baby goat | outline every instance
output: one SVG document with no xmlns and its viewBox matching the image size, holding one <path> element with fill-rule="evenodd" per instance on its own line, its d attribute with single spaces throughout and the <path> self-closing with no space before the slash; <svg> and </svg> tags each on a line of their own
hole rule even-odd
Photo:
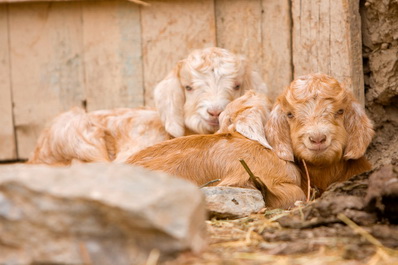
<svg viewBox="0 0 398 265">
<path fill-rule="evenodd" d="M 265 93 L 267 88 L 260 75 L 251 68 L 251 64 L 245 59 L 221 48 L 212 47 L 199 50 L 195 50 L 184 59 L 178 62 L 172 71 L 154 88 L 154 98 L 156 107 L 160 114 L 162 122 L 167 132 L 173 136 L 178 137 L 191 134 L 208 133 L 215 133 L 219 128 L 219 116 L 229 102 L 243 95 L 246 90 L 254 90 Z"/>
<path fill-rule="evenodd" d="M 123 161 L 132 154 L 146 147 L 159 142 L 172 138 L 164 129 L 157 111 L 152 109 L 140 108 L 133 109 L 125 108 L 121 108 L 109 110 L 99 110 L 86 113 L 83 109 L 76 107 L 59 115 L 52 121 L 51 125 L 42 132 L 39 138 L 34 151 L 29 159 L 28 163 L 33 164 L 46 164 L 58 166 L 65 166 L 75 162 L 98 162 Z"/>
<path fill-rule="evenodd" d="M 165 77 L 156 87 L 154 93 L 155 102 L 158 110 L 140 109 L 120 109 L 95 111 L 85 114 L 84 110 L 76 108 L 58 116 L 52 123 L 40 136 L 34 152 L 29 161 L 31 163 L 44 163 L 54 165 L 67 165 L 74 161 L 92 162 L 109 161 L 121 161 L 138 151 L 146 147 L 174 137 L 199 133 L 213 133 L 219 129 L 218 117 L 221 112 L 229 102 L 241 96 L 244 92 L 255 88 L 260 91 L 266 91 L 266 86 L 258 74 L 250 68 L 250 64 L 243 58 L 233 54 L 227 50 L 213 47 L 194 51 L 186 58 L 177 63 L 172 72 Z"/>
<path fill-rule="evenodd" d="M 364 154 L 374 134 L 371 121 L 367 117 L 363 108 L 357 101 L 352 93 L 341 86 L 337 80 L 324 74 L 311 74 L 295 79 L 277 99 L 266 126 L 266 135 L 272 146 L 280 158 L 289 161 L 296 161 L 303 173 L 307 165 L 311 183 L 323 192 L 332 183 L 346 180 L 355 175 L 371 169 L 369 162 L 365 159 Z M 303 190 L 307 189 L 304 181 Z"/>
<path fill-rule="evenodd" d="M 254 174 L 265 184 L 267 191 L 264 198 L 267 206 L 274 207 L 288 208 L 293 206 L 295 201 L 305 199 L 304 193 L 300 187 L 300 172 L 295 164 L 278 158 L 274 152 L 264 146 L 270 147 L 264 135 L 264 126 L 270 110 L 270 105 L 267 97 L 249 91 L 245 95 L 228 104 L 220 119 L 221 129 L 214 135 L 193 135 L 172 139 L 147 148 L 130 157 L 126 162 L 155 170 L 159 170 L 191 181 L 198 185 L 202 185 L 216 179 L 222 180 L 215 185 L 254 188 L 255 184 L 249 178 L 248 174 L 239 162 L 240 158 L 244 160 Z M 245 135 L 251 139 L 242 136 Z"/>
</svg>

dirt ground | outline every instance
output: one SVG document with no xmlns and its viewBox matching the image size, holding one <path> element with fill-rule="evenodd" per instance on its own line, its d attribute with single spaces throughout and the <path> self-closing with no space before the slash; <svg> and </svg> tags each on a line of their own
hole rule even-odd
<svg viewBox="0 0 398 265">
<path fill-rule="evenodd" d="M 207 224 L 209 236 L 209 246 L 205 252 L 197 255 L 190 253 L 185 253 L 174 259 L 161 263 L 167 265 L 190 264 L 327 264 L 398 264 L 398 163 L 393 166 L 383 166 L 377 170 L 357 176 L 346 182 L 333 185 L 321 198 L 288 211 L 278 210 L 270 210 L 244 218 L 235 220 L 209 220 Z"/>
</svg>

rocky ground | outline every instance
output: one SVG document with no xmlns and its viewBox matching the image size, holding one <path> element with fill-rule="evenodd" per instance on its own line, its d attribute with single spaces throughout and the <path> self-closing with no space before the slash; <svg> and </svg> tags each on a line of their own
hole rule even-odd
<svg viewBox="0 0 398 265">
<path fill-rule="evenodd" d="M 124 166 L 88 165 L 62 169 L 43 167 L 27 167 L 23 165 L 4 166 L 0 175 L 0 259 L 23 262 L 5 264 L 72 264 L 108 264 L 131 264 L 131 257 L 137 258 L 137 253 L 149 253 L 149 257 L 142 257 L 140 262 L 133 264 L 162 265 L 202 264 L 398 264 L 398 164 L 395 159 L 394 165 L 383 166 L 342 183 L 335 184 L 317 200 L 300 205 L 290 211 L 263 209 L 257 214 L 231 220 L 215 218 L 205 221 L 199 192 L 193 185 L 174 178 L 170 178 Z M 206 238 L 207 248 L 195 254 L 191 251 L 161 258 L 153 246 L 166 252 L 188 248 L 202 250 L 200 238 Z M 247 197 L 235 197 L 239 204 Z M 170 196 L 179 202 L 169 201 Z M 202 237 L 206 229 L 208 235 Z M 31 263 L 27 260 L 36 260 Z"/>
</svg>

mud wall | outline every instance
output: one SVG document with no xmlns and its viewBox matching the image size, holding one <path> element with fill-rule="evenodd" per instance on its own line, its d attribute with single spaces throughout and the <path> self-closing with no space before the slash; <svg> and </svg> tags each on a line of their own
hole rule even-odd
<svg viewBox="0 0 398 265">
<path fill-rule="evenodd" d="M 375 125 L 376 135 L 368 151 L 368 155 L 375 167 L 385 164 L 398 164 L 398 0 L 362 0 L 360 3 L 360 8 L 362 27 L 363 53 L 364 73 L 366 105 L 368 113 Z"/>
</svg>

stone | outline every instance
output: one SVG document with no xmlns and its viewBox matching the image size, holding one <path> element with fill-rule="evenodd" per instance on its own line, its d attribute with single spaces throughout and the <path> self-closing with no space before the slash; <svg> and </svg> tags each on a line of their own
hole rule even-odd
<svg viewBox="0 0 398 265">
<path fill-rule="evenodd" d="M 226 219 L 224 218 L 232 219 L 244 217 L 254 213 L 258 212 L 265 207 L 265 203 L 262 195 L 260 191 L 253 189 L 249 189 L 233 187 L 228 187 L 217 186 L 213 187 L 205 187 L 201 189 L 205 195 L 206 199 L 207 209 L 209 213 L 209 218 Z"/>
<path fill-rule="evenodd" d="M 46 166 L 21 165 L 17 166 L 1 166 L 0 171 L 0 264 L 94 264 L 98 265 L 115 264 L 143 264 L 152 250 L 159 251 L 162 259 L 182 251 L 189 250 L 198 253 L 205 247 L 206 237 L 205 223 L 206 215 L 204 196 L 196 186 L 186 181 L 158 172 L 153 172 L 128 165 L 104 164 L 81 164 L 66 168 L 54 168 Z"/>
</svg>

